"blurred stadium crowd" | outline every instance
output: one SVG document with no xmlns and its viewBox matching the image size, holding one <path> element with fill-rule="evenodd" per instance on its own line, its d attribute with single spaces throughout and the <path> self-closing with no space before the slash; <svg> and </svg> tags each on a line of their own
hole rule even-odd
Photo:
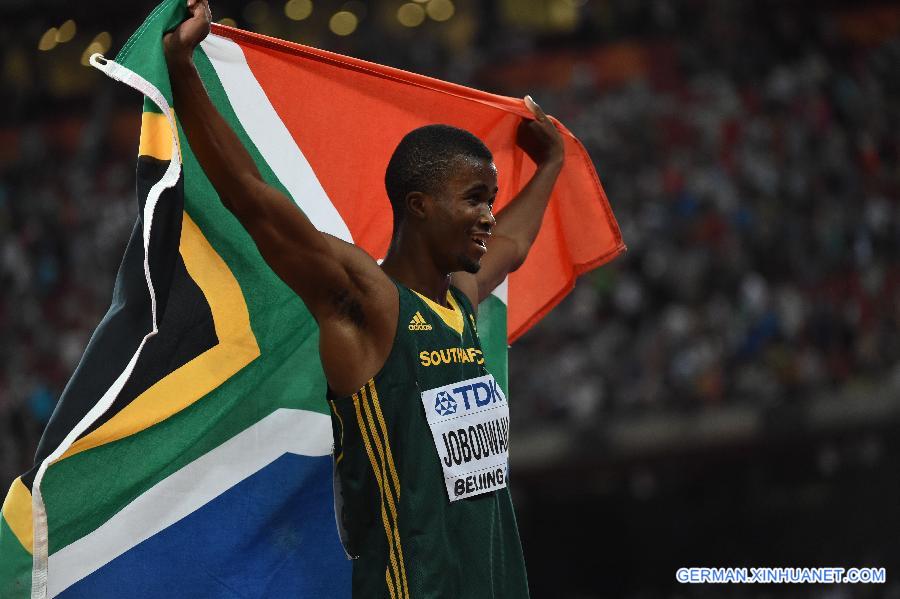
<svg viewBox="0 0 900 599">
<path fill-rule="evenodd" d="M 879 9 L 834 15 L 791 13 L 788 5 L 761 15 L 718 4 L 691 24 L 691 13 L 678 15 L 674 4 L 654 3 L 660 24 L 668 23 L 676 37 L 629 48 L 635 74 L 601 91 L 574 71 L 572 85 L 540 96 L 585 143 L 594 159 L 631 251 L 626 257 L 592 275 L 557 312 L 513 350 L 511 380 L 532 395 L 530 403 L 541 419 L 558 416 L 577 424 L 643 410 L 698 410 L 724 403 L 751 402 L 761 405 L 801 401 L 853 385 L 891 384 L 900 394 L 900 277 L 898 247 L 900 235 L 900 39 L 882 36 L 876 20 L 885 16 Z"/>
<path fill-rule="evenodd" d="M 299 41 L 509 95 L 531 93 L 585 143 L 595 163 L 630 250 L 624 257 L 582 279 L 570 297 L 511 349 L 511 386 L 522 431 L 552 423 L 583 429 L 645 414 L 705 412 L 737 405 L 767 407 L 802 404 L 834 394 L 900 393 L 900 67 L 900 9 L 887 3 L 829 3 L 674 0 L 510 0 L 496 3 L 457 3 L 455 16 L 431 24 L 433 35 L 385 32 L 371 13 L 353 36 L 309 35 Z M 92 331 L 108 307 L 116 268 L 135 217 L 133 169 L 139 121 L 138 102 L 98 76 L 83 92 L 55 97 L 45 85 L 9 86 L 1 93 L 12 109 L 0 126 L 0 476 L 3 485 L 29 467 L 38 438 Z M 8 81 L 16 71 L 21 35 L 3 43 Z M 120 45 L 146 12 L 111 35 Z M 238 15 L 240 4 L 221 2 L 214 11 Z M 76 64 L 66 67 L 82 77 L 95 77 Z M 236 25 L 254 28 L 247 13 Z M 435 33 L 440 26 L 452 27 L 447 36 Z"/>
</svg>

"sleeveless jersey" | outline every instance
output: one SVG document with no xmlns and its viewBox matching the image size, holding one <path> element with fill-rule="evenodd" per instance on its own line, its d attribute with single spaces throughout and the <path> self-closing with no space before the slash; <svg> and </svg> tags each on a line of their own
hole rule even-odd
<svg viewBox="0 0 900 599">
<path fill-rule="evenodd" d="M 470 303 L 458 289 L 451 288 L 447 298 L 453 309 L 446 308 L 395 282 L 399 292 L 399 317 L 393 347 L 382 370 L 353 396 L 336 398 L 329 392 L 334 440 L 336 514 L 344 546 L 353 563 L 352 585 L 354 598 L 426 599 L 449 598 L 522 598 L 528 596 L 526 572 L 510 494 L 507 487 L 450 502 L 442 465 L 423 405 L 422 392 L 487 374 Z"/>
</svg>

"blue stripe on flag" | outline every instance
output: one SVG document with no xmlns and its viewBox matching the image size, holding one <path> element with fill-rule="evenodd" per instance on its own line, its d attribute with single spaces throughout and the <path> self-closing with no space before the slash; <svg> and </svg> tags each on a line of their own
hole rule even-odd
<svg viewBox="0 0 900 599">
<path fill-rule="evenodd" d="M 351 563 L 345 556 L 336 532 L 331 482 L 332 456 L 314 457 L 286 454 L 170 527 L 138 545 L 64 591 L 58 597 L 100 599 L 130 597 L 158 598 L 199 597 L 245 598 L 258 597 L 350 597 Z"/>
</svg>

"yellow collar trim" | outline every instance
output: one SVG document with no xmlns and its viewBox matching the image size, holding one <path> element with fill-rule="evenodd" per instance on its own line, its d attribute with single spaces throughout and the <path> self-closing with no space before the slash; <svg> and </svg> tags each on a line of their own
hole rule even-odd
<svg viewBox="0 0 900 599">
<path fill-rule="evenodd" d="M 447 300 L 451 307 L 449 308 L 441 305 L 413 290 L 432 310 L 436 314 L 437 314 L 446 325 L 461 335 L 463 334 L 464 322 L 462 311 L 448 289 Z"/>
</svg>

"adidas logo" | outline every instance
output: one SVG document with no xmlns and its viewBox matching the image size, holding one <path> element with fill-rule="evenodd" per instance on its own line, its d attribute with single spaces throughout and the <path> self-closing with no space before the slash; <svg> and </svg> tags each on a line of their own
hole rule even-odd
<svg viewBox="0 0 900 599">
<path fill-rule="evenodd" d="M 411 320 L 408 327 L 410 331 L 429 331 L 433 329 L 432 325 L 428 324 L 423 317 L 419 311 L 417 311 Z"/>
</svg>

